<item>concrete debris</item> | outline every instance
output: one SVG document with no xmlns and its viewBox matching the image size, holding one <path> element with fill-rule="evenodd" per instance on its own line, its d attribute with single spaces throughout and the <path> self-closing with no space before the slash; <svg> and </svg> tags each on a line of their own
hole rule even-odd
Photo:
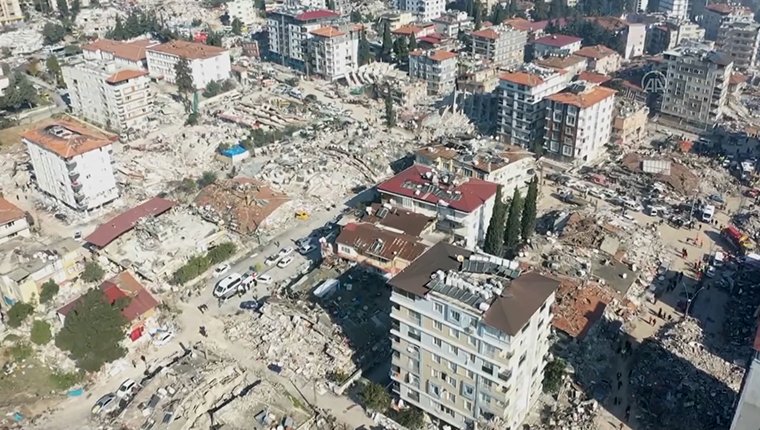
<svg viewBox="0 0 760 430">
<path fill-rule="evenodd" d="M 594 421 L 597 415 L 597 410 L 599 406 L 596 400 L 588 398 L 579 387 L 572 384 L 564 388 L 559 402 L 553 406 L 548 406 L 542 411 L 542 418 L 541 423 L 529 427 L 532 430 L 595 430 L 598 428 Z M 494 428 L 505 428 L 503 426 Z"/>
</svg>

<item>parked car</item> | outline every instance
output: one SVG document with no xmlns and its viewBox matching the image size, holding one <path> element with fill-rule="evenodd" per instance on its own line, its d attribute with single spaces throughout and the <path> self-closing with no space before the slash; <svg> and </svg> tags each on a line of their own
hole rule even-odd
<svg viewBox="0 0 760 430">
<path fill-rule="evenodd" d="M 173 331 L 163 331 L 158 333 L 154 336 L 153 343 L 157 346 L 162 346 L 166 344 L 171 341 L 175 334 Z"/>
<path fill-rule="evenodd" d="M 293 261 L 293 257 L 292 257 L 289 256 L 284 258 L 277 263 L 277 267 L 281 268 L 285 268 L 286 267 Z"/>
<path fill-rule="evenodd" d="M 213 274 L 214 277 L 218 277 L 224 274 L 230 270 L 230 265 L 226 263 L 223 263 L 215 268 Z"/>
<path fill-rule="evenodd" d="M 130 397 L 133 395 L 133 391 L 137 388 L 137 383 L 131 379 L 127 379 L 122 383 L 116 392 L 116 397 L 122 399 L 120 398 Z"/>
<path fill-rule="evenodd" d="M 97 415 L 109 412 L 115 408 L 118 403 L 116 395 L 113 393 L 108 393 L 97 400 L 91 409 L 91 413 Z"/>
<path fill-rule="evenodd" d="M 245 300 L 247 301 L 242 301 L 239 305 L 240 308 L 246 310 L 258 310 L 260 306 L 258 302 L 255 300 Z"/>
<path fill-rule="evenodd" d="M 273 256 L 269 256 L 265 261 L 265 265 L 270 266 L 274 265 L 279 259 L 280 258 L 279 255 L 271 255 Z"/>
<path fill-rule="evenodd" d="M 80 240 L 82 238 L 82 234 L 81 231 L 76 231 L 73 237 L 74 237 L 75 240 Z"/>
<path fill-rule="evenodd" d="M 293 253 L 294 249 L 291 247 L 287 247 L 282 249 L 278 252 L 278 256 L 282 258 L 288 256 Z"/>
<path fill-rule="evenodd" d="M 272 282 L 272 278 L 271 275 L 267 274 L 261 274 L 263 275 L 259 275 L 256 279 L 256 282 L 259 283 L 266 285 Z"/>
<path fill-rule="evenodd" d="M 316 249 L 316 247 L 314 243 L 308 243 L 299 248 L 299 253 L 303 255 L 305 255 Z"/>
<path fill-rule="evenodd" d="M 224 299 L 228 298 L 232 296 L 237 293 L 238 287 L 241 283 L 242 278 L 240 274 L 234 273 L 217 282 L 213 292 L 214 297 Z"/>
</svg>

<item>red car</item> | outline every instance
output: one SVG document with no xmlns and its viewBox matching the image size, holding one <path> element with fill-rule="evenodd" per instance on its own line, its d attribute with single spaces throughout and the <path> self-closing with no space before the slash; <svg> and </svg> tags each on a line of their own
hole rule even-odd
<svg viewBox="0 0 760 430">
<path fill-rule="evenodd" d="M 754 198 L 758 197 L 759 194 L 760 196 L 760 189 L 754 188 L 746 191 L 745 192 L 745 196 L 752 198 Z"/>
</svg>

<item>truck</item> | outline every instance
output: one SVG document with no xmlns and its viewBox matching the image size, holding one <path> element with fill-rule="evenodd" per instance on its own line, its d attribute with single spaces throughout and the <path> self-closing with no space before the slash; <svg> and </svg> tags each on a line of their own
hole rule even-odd
<svg viewBox="0 0 760 430">
<path fill-rule="evenodd" d="M 561 201 L 578 206 L 582 207 L 588 204 L 588 201 L 579 197 L 575 196 L 572 191 L 565 190 L 565 191 L 560 192 L 559 196 Z"/>
<path fill-rule="evenodd" d="M 748 236 L 740 231 L 738 228 L 732 225 L 729 225 L 722 230 L 721 233 L 734 248 L 736 248 L 739 253 L 743 254 L 747 254 L 752 250 L 754 246 L 752 242 Z"/>
</svg>

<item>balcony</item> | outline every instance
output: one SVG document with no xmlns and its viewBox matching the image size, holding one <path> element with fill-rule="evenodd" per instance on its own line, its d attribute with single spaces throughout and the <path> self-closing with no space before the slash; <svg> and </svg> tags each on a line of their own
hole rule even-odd
<svg viewBox="0 0 760 430">
<path fill-rule="evenodd" d="M 498 376 L 499 379 L 505 382 L 508 382 L 510 379 L 512 375 L 512 371 L 510 370 L 506 370 L 499 373 Z"/>
<path fill-rule="evenodd" d="M 76 168 L 77 167 L 77 163 L 72 159 L 68 159 L 64 161 L 64 162 L 68 170 L 70 171 Z"/>
<path fill-rule="evenodd" d="M 69 171 L 69 176 L 70 180 L 72 183 L 76 182 L 80 175 L 79 172 L 75 171 L 71 170 L 73 171 Z"/>
<path fill-rule="evenodd" d="M 82 184 L 79 182 L 75 180 L 71 182 L 71 189 L 75 192 L 73 193 L 78 193 L 82 188 Z"/>
</svg>

